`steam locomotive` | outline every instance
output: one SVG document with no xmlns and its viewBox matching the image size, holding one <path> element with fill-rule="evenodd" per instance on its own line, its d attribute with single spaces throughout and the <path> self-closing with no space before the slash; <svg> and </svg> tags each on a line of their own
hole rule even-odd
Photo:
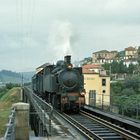
<svg viewBox="0 0 140 140">
<path fill-rule="evenodd" d="M 51 103 L 53 107 L 62 111 L 79 111 L 79 110 L 85 103 L 85 92 L 83 82 L 82 68 L 80 67 L 73 67 L 73 65 L 71 63 L 71 56 L 68 55 L 64 57 L 64 60 L 61 60 L 57 61 L 56 65 L 46 64 L 41 67 L 37 68 L 40 69 L 32 78 L 32 85 L 33 91 L 44 99 L 49 103 Z"/>
</svg>

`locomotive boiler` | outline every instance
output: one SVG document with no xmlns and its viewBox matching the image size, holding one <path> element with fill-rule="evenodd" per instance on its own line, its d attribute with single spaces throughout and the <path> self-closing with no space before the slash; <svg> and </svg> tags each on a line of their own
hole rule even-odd
<svg viewBox="0 0 140 140">
<path fill-rule="evenodd" d="M 44 99 L 49 103 L 51 103 L 53 107 L 61 110 L 62 111 L 79 111 L 80 108 L 84 105 L 85 101 L 85 92 L 83 82 L 82 68 L 80 67 L 73 67 L 73 65 L 71 63 L 71 56 L 68 55 L 64 57 L 64 60 L 61 60 L 57 61 L 56 65 L 52 65 L 48 63 L 38 68 L 40 70 L 33 76 L 32 81 L 32 87 L 35 93 L 42 97 Z"/>
</svg>

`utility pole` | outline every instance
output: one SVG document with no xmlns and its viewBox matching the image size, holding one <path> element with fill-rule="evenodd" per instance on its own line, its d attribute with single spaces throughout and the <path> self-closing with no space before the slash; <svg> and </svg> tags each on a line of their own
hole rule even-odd
<svg viewBox="0 0 140 140">
<path fill-rule="evenodd" d="M 109 68 L 110 76 L 111 78 L 111 64 Z"/>
<path fill-rule="evenodd" d="M 104 93 L 102 93 L 102 110 L 104 110 Z"/>
<path fill-rule="evenodd" d="M 136 119 L 138 119 L 139 115 L 139 106 L 137 98 L 136 100 Z"/>
<path fill-rule="evenodd" d="M 23 87 L 23 72 L 21 75 L 21 87 Z"/>
</svg>

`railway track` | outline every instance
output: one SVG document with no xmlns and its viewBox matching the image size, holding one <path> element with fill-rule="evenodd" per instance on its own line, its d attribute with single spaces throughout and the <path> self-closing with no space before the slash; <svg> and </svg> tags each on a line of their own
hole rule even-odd
<svg viewBox="0 0 140 140">
<path fill-rule="evenodd" d="M 85 105 L 82 109 L 82 110 L 91 114 L 102 119 L 112 123 L 121 127 L 122 128 L 123 128 L 138 134 L 139 136 L 140 134 L 140 121 L 130 118 L 116 114 L 110 113 L 112 112 L 107 112 L 101 111 L 95 108 L 91 107 L 87 105 Z"/>
<path fill-rule="evenodd" d="M 106 120 L 100 118 L 96 116 L 91 114 L 92 113 L 88 113 L 85 111 L 81 110 L 79 114 L 70 114 L 60 113 L 55 110 L 53 110 L 53 117 L 57 119 L 60 118 L 60 119 L 62 123 L 64 119 L 67 123 L 64 124 L 64 127 L 68 122 L 70 125 L 71 126 L 67 128 L 69 129 L 73 129 L 73 128 L 78 131 L 77 136 L 81 135 L 81 139 L 83 139 L 83 138 L 87 140 L 88 139 L 93 140 L 91 139 L 98 140 L 140 140 L 140 135 L 139 135 L 136 133 L 129 131 L 131 130 L 126 130 L 126 129 L 112 123 Z M 76 133 L 74 130 L 73 133 Z M 40 103 L 41 105 L 41 100 Z M 61 119 L 62 117 L 63 119 Z"/>
<path fill-rule="evenodd" d="M 63 114 L 63 115 L 67 120 L 75 126 L 79 128 L 82 134 L 88 135 L 88 139 L 103 140 L 139 140 L 140 138 L 140 136 L 135 133 L 134 133 L 111 123 L 99 118 L 88 113 L 81 110 L 79 114 L 70 114 L 72 115 Z"/>
</svg>

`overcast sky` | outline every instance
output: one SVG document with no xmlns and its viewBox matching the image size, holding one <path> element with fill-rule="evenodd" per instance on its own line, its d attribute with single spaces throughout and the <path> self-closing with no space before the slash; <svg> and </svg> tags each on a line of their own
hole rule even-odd
<svg viewBox="0 0 140 140">
<path fill-rule="evenodd" d="M 124 50 L 124 48 L 131 46 L 140 46 L 140 0 L 0 0 L 0 69 L 6 69 L 16 71 L 33 71 L 37 67 L 42 64 L 48 62 L 52 63 L 57 61 L 57 59 L 63 59 L 63 56 L 67 54 L 71 54 L 73 61 L 82 59 L 86 57 L 91 57 L 93 52 L 98 51 L 103 49 L 110 50 Z"/>
</svg>

